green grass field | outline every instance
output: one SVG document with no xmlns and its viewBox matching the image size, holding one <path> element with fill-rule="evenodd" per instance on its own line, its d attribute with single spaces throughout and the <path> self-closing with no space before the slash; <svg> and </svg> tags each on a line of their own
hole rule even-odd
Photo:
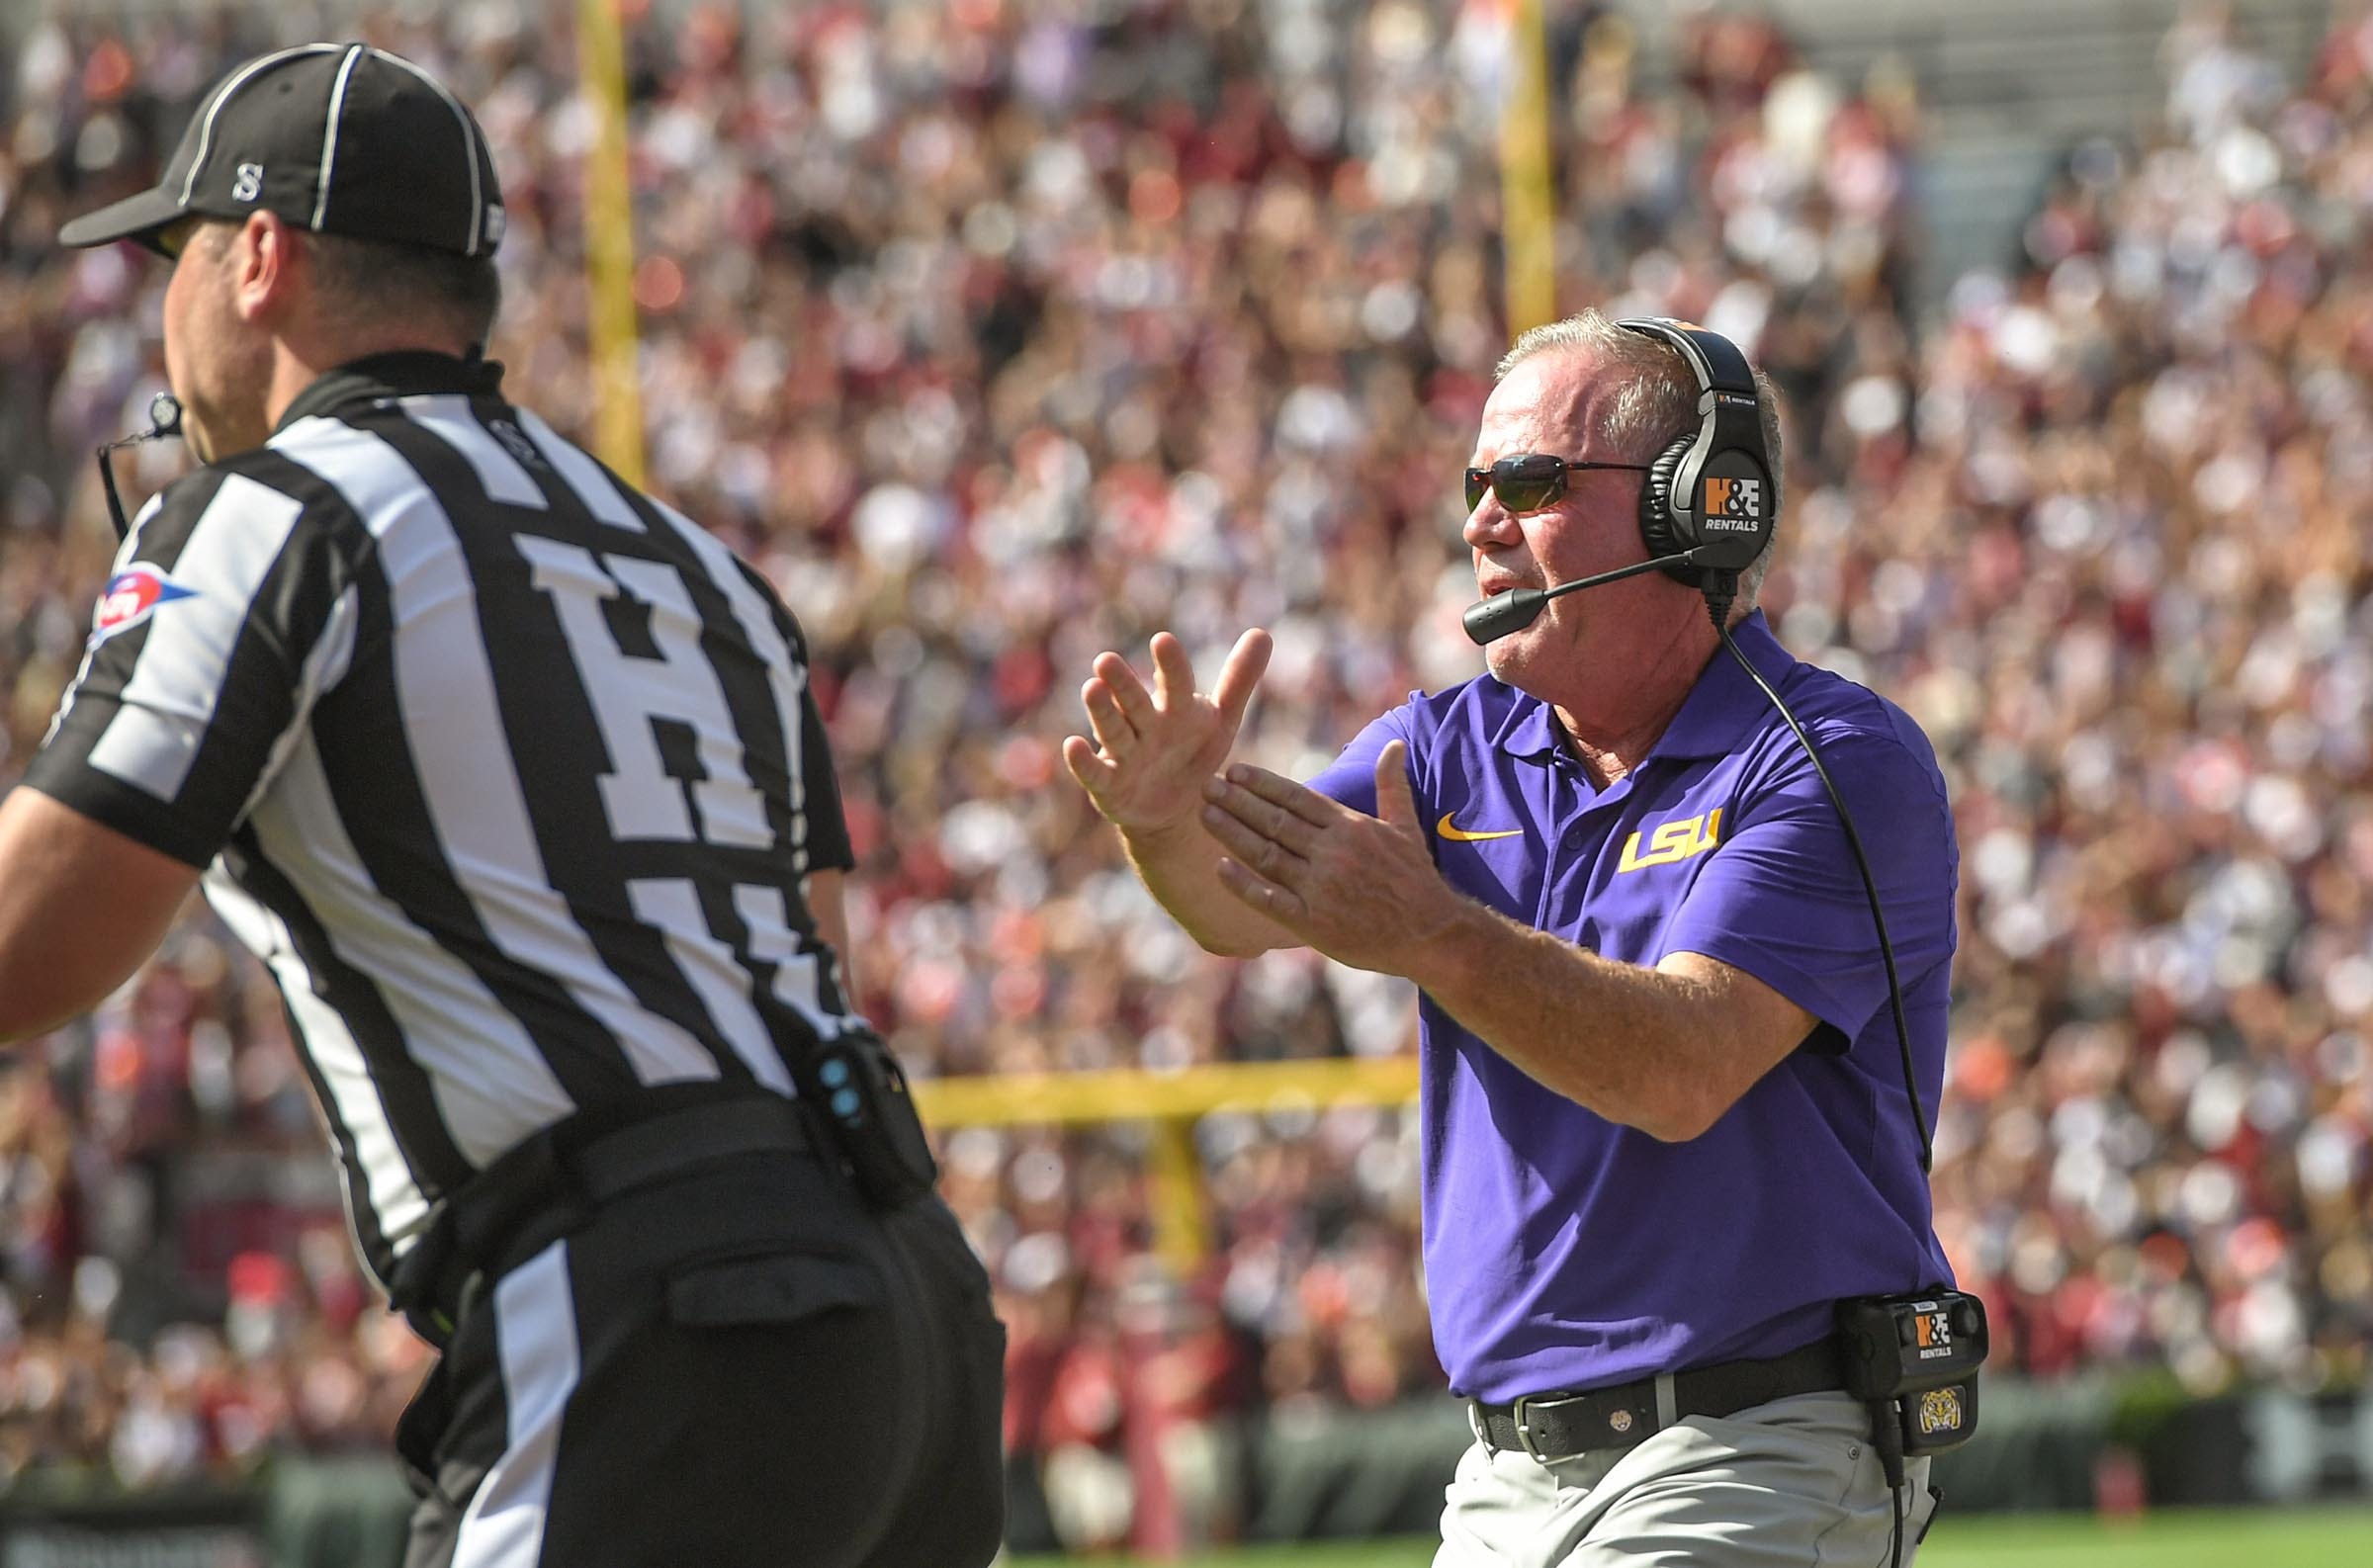
<svg viewBox="0 0 2373 1568">
<path fill-rule="evenodd" d="M 2373 1568 L 2373 1510 L 2268 1510 L 2238 1512 L 2163 1511 L 2134 1521 L 2102 1522 L 2087 1516 L 2025 1515 L 1943 1517 L 1917 1558 L 1918 1568 Z M 1433 1542 L 1401 1540 L 1247 1549 L 1186 1559 L 1186 1568 L 1428 1568 Z M 1011 1559 L 1009 1568 L 1051 1568 L 1092 1561 L 1105 1568 L 1132 1568 L 1133 1559 L 1023 1557 Z"/>
</svg>

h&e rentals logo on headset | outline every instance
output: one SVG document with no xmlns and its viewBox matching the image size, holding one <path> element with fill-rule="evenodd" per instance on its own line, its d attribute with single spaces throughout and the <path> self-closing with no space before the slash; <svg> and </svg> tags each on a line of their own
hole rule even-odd
<svg viewBox="0 0 2373 1568">
<path fill-rule="evenodd" d="M 1762 507 L 1760 479 L 1708 476 L 1703 481 L 1702 490 L 1704 529 L 1716 532 L 1751 532 L 1760 526 Z"/>
</svg>

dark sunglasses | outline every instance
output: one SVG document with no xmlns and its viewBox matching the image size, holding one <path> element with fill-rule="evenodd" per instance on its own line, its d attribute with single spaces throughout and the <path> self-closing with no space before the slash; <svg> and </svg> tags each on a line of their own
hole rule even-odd
<svg viewBox="0 0 2373 1568">
<path fill-rule="evenodd" d="M 1487 491 L 1497 497 L 1503 507 L 1511 513 L 1535 512 L 1555 504 L 1567 492 L 1569 472 L 1592 470 L 1647 472 L 1647 465 L 1582 460 L 1569 460 L 1550 455 L 1526 453 L 1501 458 L 1488 469 L 1466 468 L 1464 489 L 1467 512 L 1472 513 Z"/>
<path fill-rule="evenodd" d="M 155 248 L 169 260 L 177 262 L 203 219 L 195 214 L 178 219 L 158 230 L 152 235 Z"/>
</svg>

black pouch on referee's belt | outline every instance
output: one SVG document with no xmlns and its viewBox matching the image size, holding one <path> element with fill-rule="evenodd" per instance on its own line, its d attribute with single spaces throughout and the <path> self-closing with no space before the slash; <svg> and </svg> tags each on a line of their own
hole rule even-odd
<svg viewBox="0 0 2373 1568">
<path fill-rule="evenodd" d="M 1974 1295 L 1950 1289 L 1895 1296 L 1861 1297 L 1839 1303 L 1837 1337 L 1849 1393 L 1869 1404 L 1892 1407 L 1904 1456 L 1916 1457 L 1957 1447 L 1977 1432 L 1978 1370 L 1988 1354 L 1989 1337 L 1982 1300 Z"/>
<path fill-rule="evenodd" d="M 885 1043 L 867 1027 L 853 1026 L 816 1044 L 794 1075 L 799 1095 L 829 1132 L 835 1147 L 868 1204 L 883 1210 L 900 1208 L 932 1189 L 939 1174 L 905 1075 Z"/>
</svg>

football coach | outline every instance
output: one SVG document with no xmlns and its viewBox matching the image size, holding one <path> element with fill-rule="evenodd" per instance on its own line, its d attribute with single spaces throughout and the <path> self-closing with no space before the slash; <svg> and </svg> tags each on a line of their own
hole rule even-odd
<svg viewBox="0 0 2373 1568">
<path fill-rule="evenodd" d="M 636 489 L 505 394 L 483 352 L 498 306 L 503 205 L 483 131 L 459 100 L 412 62 L 367 45 L 316 44 L 245 61 L 205 97 L 157 187 L 66 224 L 67 245 L 135 240 L 172 263 L 162 315 L 166 370 L 198 467 L 132 519 L 79 669 L 24 784 L 0 803 L 0 1040 L 47 1030 L 103 1000 L 148 954 L 194 884 L 276 977 L 338 1156 L 364 1263 L 443 1353 L 396 1436 L 416 1492 L 409 1568 L 693 1564 L 819 1568 L 980 1568 L 1000 1546 L 1002 1337 L 981 1268 L 932 1186 L 933 1165 L 895 1064 L 849 1003 L 841 880 L 852 859 L 800 628 L 766 582 L 687 518 Z"/>
<path fill-rule="evenodd" d="M 1384 713 L 1306 786 L 1226 758 L 1270 653 L 1266 632 L 1247 632 L 1206 696 L 1175 636 L 1155 636 L 1151 689 L 1117 653 L 1100 654 L 1082 693 L 1094 739 L 1070 737 L 1064 755 L 1151 891 L 1208 951 L 1238 956 L 1295 944 L 1420 988 L 1424 1260 L 1436 1346 L 1476 1433 L 1448 1493 L 1437 1568 L 1612 1568 L 1884 1563 L 1915 1546 L 1933 1507 L 1923 1458 L 1903 1459 L 1902 1407 L 1864 1388 L 1843 1324 L 1951 1296 L 1922 1163 L 1941 1083 L 1958 861 L 1944 784 L 1930 746 L 1910 718 L 1870 691 L 1789 655 L 1754 607 L 1779 507 L 1779 419 L 1772 390 L 1724 340 L 1682 323 L 1584 314 L 1523 335 L 1502 362 L 1467 468 L 1464 536 L 1483 602 L 1467 615 L 1489 673 Z M 1974 1411 L 1974 1387 L 1929 1401 L 1931 1427 Z"/>
</svg>

